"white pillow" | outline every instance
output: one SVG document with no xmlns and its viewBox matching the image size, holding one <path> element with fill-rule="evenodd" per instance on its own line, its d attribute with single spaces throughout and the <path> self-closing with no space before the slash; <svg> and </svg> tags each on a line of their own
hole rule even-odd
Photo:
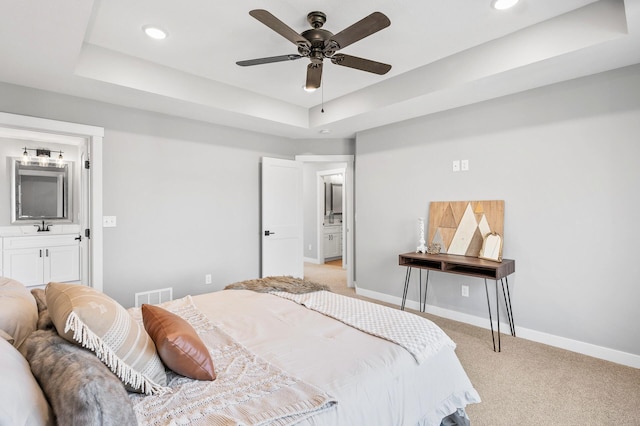
<svg viewBox="0 0 640 426">
<path fill-rule="evenodd" d="M 19 425 L 31 426 L 50 425 L 54 424 L 52 412 L 42 391 L 31 372 L 28 362 L 12 345 L 3 339 L 0 339 L 0 385 L 0 426 Z"/>
</svg>

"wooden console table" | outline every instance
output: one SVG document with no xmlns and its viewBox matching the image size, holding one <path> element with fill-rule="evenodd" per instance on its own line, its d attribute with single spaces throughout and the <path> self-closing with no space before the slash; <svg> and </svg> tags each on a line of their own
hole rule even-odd
<svg viewBox="0 0 640 426">
<path fill-rule="evenodd" d="M 507 276 L 515 272 L 515 261 L 511 259 L 504 259 L 499 262 L 457 255 L 412 253 L 399 254 L 399 266 L 407 266 L 401 309 L 404 311 L 412 268 L 419 268 L 420 272 L 419 285 L 420 292 L 419 297 L 420 311 L 425 312 L 428 285 L 429 271 L 433 270 L 448 273 L 476 277 L 484 279 L 494 351 L 496 351 L 496 345 L 493 326 L 491 309 L 487 284 L 487 279 L 495 280 L 498 347 L 497 352 L 501 351 L 500 334 L 499 303 L 499 291 L 498 280 L 500 280 L 512 337 L 516 335 Z M 422 269 L 427 270 L 424 297 L 422 295 Z"/>
</svg>

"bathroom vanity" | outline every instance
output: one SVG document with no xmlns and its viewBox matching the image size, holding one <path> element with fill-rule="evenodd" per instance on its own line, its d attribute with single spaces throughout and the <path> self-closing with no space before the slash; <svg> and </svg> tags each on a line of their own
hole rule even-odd
<svg viewBox="0 0 640 426">
<path fill-rule="evenodd" d="M 49 231 L 36 233 L 14 234 L 8 232 L 0 233 L 0 276 L 12 278 L 29 287 L 44 286 L 51 281 L 60 282 L 80 282 L 80 237 L 78 232 L 72 233 L 54 232 Z M 67 225 L 70 231 L 74 229 L 74 225 Z"/>
<path fill-rule="evenodd" d="M 323 239 L 323 253 L 325 260 L 330 259 L 342 257 L 342 224 L 325 224 L 323 231 L 324 232 Z"/>
</svg>

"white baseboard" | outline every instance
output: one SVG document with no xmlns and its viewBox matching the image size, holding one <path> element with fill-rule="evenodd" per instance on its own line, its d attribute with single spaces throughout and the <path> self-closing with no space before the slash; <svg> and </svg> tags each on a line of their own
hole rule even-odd
<svg viewBox="0 0 640 426">
<path fill-rule="evenodd" d="M 640 356 L 596 345 L 526 328 L 516 326 L 516 333 L 517 337 L 556 347 L 589 356 L 640 369 Z M 427 304 L 426 309 L 427 313 L 468 324 L 483 328 L 490 329 L 488 318 L 463 313 Z M 401 305 L 402 298 L 356 287 L 356 293 L 362 296 L 392 304 Z M 418 301 L 407 300 L 405 306 L 414 310 L 420 310 Z M 500 322 L 501 331 L 509 333 L 509 324 Z M 494 328 L 497 329 L 497 325 L 494 320 Z"/>
<path fill-rule="evenodd" d="M 305 263 L 320 264 L 322 263 L 316 258 L 310 258 L 304 257 L 303 260 Z"/>
</svg>

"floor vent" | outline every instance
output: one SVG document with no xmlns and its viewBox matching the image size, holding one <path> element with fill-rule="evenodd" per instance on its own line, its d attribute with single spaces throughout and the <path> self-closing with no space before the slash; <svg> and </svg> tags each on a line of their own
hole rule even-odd
<svg viewBox="0 0 640 426">
<path fill-rule="evenodd" d="M 173 288 L 164 288 L 150 291 L 142 292 L 135 293 L 135 306 L 139 307 L 143 304 L 150 304 L 154 305 L 173 300 Z"/>
</svg>

